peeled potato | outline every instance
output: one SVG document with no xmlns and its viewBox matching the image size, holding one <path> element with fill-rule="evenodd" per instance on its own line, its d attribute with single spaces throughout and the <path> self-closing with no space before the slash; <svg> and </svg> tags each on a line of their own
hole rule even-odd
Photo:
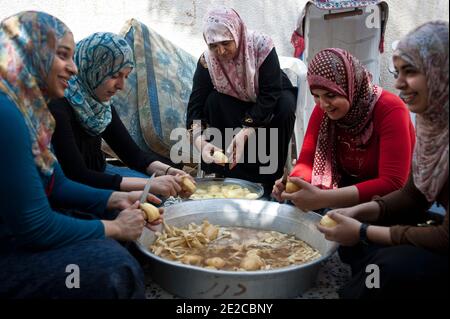
<svg viewBox="0 0 450 319">
<path fill-rule="evenodd" d="M 202 227 L 202 232 L 210 241 L 215 240 L 218 236 L 219 232 L 219 228 L 215 227 L 215 226 L 208 223 L 204 223 Z"/>
<path fill-rule="evenodd" d="M 156 220 L 161 217 L 160 216 L 159 209 L 151 204 L 149 203 L 144 203 L 140 204 L 141 211 L 142 209 L 146 215 L 146 221 L 150 223 Z"/>
<path fill-rule="evenodd" d="M 324 215 L 321 220 L 320 223 L 322 226 L 331 228 L 337 225 L 337 223 L 327 215 Z"/>
<path fill-rule="evenodd" d="M 240 264 L 240 268 L 244 268 L 243 269 L 252 271 L 261 269 L 262 266 L 264 266 L 264 262 L 263 261 L 258 255 L 254 254 L 250 255 L 248 255 L 242 259 L 241 263 Z"/>
<path fill-rule="evenodd" d="M 246 194 L 245 197 L 247 199 L 256 199 L 258 198 L 258 194 L 254 193 L 248 193 L 250 194 Z"/>
<path fill-rule="evenodd" d="M 215 151 L 213 154 L 213 157 L 216 163 L 219 163 L 224 164 L 229 162 L 228 157 L 223 153 L 219 151 Z"/>
<path fill-rule="evenodd" d="M 213 267 L 217 269 L 219 269 L 225 266 L 226 262 L 222 258 L 218 257 L 213 257 L 205 260 L 205 264 L 208 266 Z"/>
<path fill-rule="evenodd" d="M 192 265 L 200 265 L 203 259 L 201 256 L 197 255 L 184 255 L 182 259 L 181 258 L 182 263 Z"/>
<path fill-rule="evenodd" d="M 183 176 L 182 179 L 182 188 L 186 191 L 190 193 L 194 193 L 196 191 L 196 187 L 194 183 L 192 183 L 192 182 L 187 176 Z"/>
<path fill-rule="evenodd" d="M 288 181 L 287 180 L 285 191 L 288 193 L 292 193 L 296 192 L 300 190 L 300 187 L 293 183 L 294 182 Z"/>
</svg>

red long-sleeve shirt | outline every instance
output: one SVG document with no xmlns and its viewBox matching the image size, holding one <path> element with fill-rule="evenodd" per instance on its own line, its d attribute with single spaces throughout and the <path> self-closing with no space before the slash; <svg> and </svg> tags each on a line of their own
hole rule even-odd
<svg viewBox="0 0 450 319">
<path fill-rule="evenodd" d="M 409 111 L 399 97 L 389 92 L 384 90 L 374 108 L 373 115 L 373 123 L 374 127 L 373 134 L 365 150 L 357 150 L 350 142 L 351 137 L 337 128 L 337 139 L 345 142 L 338 142 L 336 158 L 339 171 L 343 176 L 351 174 L 356 175 L 357 187 L 359 194 L 359 202 L 365 202 L 371 200 L 374 195 L 383 196 L 404 186 L 407 180 L 410 169 L 415 139 L 414 127 L 410 119 Z M 313 164 L 320 124 L 324 115 L 323 111 L 316 105 L 309 121 L 302 148 L 298 161 L 290 176 L 301 176 L 306 182 L 311 182 Z"/>
</svg>

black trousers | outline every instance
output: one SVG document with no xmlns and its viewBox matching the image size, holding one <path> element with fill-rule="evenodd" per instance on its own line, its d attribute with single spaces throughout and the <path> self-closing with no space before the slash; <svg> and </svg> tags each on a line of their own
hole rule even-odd
<svg viewBox="0 0 450 319">
<path fill-rule="evenodd" d="M 227 165 L 224 167 L 219 165 L 202 163 L 204 170 L 208 173 L 215 173 L 219 176 L 237 178 L 243 179 L 255 182 L 261 183 L 267 188 L 271 190 L 275 180 L 283 175 L 283 168 L 286 162 L 290 140 L 294 129 L 296 106 L 296 97 L 292 90 L 283 90 L 282 93 L 274 110 L 272 119 L 266 128 L 276 128 L 278 131 L 278 137 L 272 136 L 275 142 L 270 145 L 271 136 L 270 130 L 266 130 L 265 147 L 265 154 L 269 156 L 270 149 L 275 149 L 275 154 L 270 153 L 270 161 L 275 161 L 276 166 L 273 173 L 267 174 L 261 171 L 261 167 L 269 168 L 270 163 L 262 163 L 260 158 L 256 155 L 256 163 L 248 160 L 252 158 L 249 154 L 249 150 L 246 146 L 244 154 L 244 162 L 237 165 L 234 169 L 230 170 Z M 246 112 L 253 104 L 248 102 L 244 102 L 233 97 L 213 91 L 208 97 L 205 106 L 204 113 L 209 126 L 216 128 L 222 133 L 222 141 L 210 141 L 216 145 L 222 147 L 225 151 L 228 146 L 226 143 L 225 128 L 231 128 L 233 129 L 242 127 L 242 120 L 245 116 Z M 257 132 L 256 137 L 259 142 L 263 141 L 263 136 Z M 257 143 L 256 151 L 258 155 L 260 148 Z"/>
<path fill-rule="evenodd" d="M 372 245 L 366 246 L 360 244 L 354 247 L 339 247 L 339 255 L 342 261 L 350 265 L 352 272 L 352 279 L 340 289 L 339 296 L 346 299 L 367 298 L 448 298 L 449 294 L 448 281 L 449 266 L 448 255 L 440 255 L 424 249 L 409 245 L 384 247 Z M 365 281 L 373 278 L 367 278 L 375 273 L 368 265 L 375 265 L 379 267 L 379 288 L 368 288 Z"/>
</svg>

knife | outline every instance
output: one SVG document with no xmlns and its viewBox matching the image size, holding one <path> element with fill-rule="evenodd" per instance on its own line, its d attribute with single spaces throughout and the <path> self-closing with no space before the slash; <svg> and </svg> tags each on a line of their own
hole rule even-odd
<svg viewBox="0 0 450 319">
<path fill-rule="evenodd" d="M 151 181 L 155 176 L 156 173 L 153 173 L 153 174 L 148 180 L 145 186 L 142 194 L 140 198 L 140 202 L 141 204 L 147 202 L 147 197 L 149 193 L 151 186 Z"/>
<path fill-rule="evenodd" d="M 288 176 L 288 170 L 285 166 L 284 171 L 281 182 L 285 185 L 286 185 Z"/>
</svg>

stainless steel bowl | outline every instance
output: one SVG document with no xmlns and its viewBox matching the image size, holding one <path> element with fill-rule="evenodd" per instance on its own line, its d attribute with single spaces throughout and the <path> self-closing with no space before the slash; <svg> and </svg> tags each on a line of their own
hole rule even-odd
<svg viewBox="0 0 450 319">
<path fill-rule="evenodd" d="M 216 199 L 214 200 L 205 200 L 189 201 L 166 208 L 164 213 L 166 222 L 171 225 L 181 227 L 193 222 L 199 224 L 206 218 L 210 223 L 225 226 L 238 226 L 268 230 L 272 230 L 295 235 L 306 242 L 319 251 L 322 256 L 318 259 L 309 263 L 271 270 L 253 271 L 228 271 L 212 270 L 167 260 L 151 253 L 147 248 L 155 241 L 155 234 L 146 228 L 137 243 L 140 250 L 151 259 L 149 268 L 153 279 L 164 289 L 180 297 L 193 298 L 288 298 L 297 296 L 311 287 L 314 283 L 321 263 L 335 252 L 337 248 L 336 244 L 325 239 L 315 226 L 320 220 L 321 216 L 312 212 L 305 213 L 293 206 L 260 200 L 226 199 Z"/>
<path fill-rule="evenodd" d="M 251 182 L 246 180 L 233 178 L 195 178 L 196 183 L 198 187 L 205 187 L 212 185 L 237 185 L 248 189 L 250 192 L 258 194 L 257 198 L 261 198 L 264 194 L 264 190 L 263 186 L 257 183 Z M 202 199 L 195 199 L 196 201 Z"/>
</svg>

